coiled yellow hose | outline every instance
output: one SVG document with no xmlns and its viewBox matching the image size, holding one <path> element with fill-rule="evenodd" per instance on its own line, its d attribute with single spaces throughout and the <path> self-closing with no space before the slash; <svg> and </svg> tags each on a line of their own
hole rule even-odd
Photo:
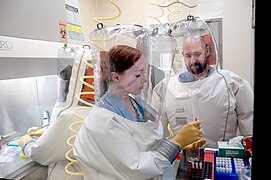
<svg viewBox="0 0 271 180">
<path fill-rule="evenodd" d="M 67 139 L 67 143 L 70 148 L 69 149 L 66 153 L 66 159 L 70 162 L 65 166 L 65 170 L 68 175 L 69 173 L 69 176 L 65 179 L 67 180 L 72 178 L 73 177 L 83 176 L 83 172 L 81 171 L 76 172 L 76 170 L 72 171 L 71 169 L 78 163 L 76 159 L 73 156 L 73 152 L 72 154 L 73 148 L 73 143 L 76 136 L 78 132 L 74 129 L 76 129 L 75 127 L 81 126 L 84 122 L 84 117 L 80 116 L 77 112 L 82 110 L 91 109 L 94 105 L 94 103 L 87 102 L 86 100 L 82 99 L 82 96 L 85 95 L 93 95 L 95 94 L 94 90 L 95 90 L 94 86 L 86 82 L 87 79 L 94 79 L 94 75 L 85 75 L 87 76 L 83 76 L 80 78 L 80 82 L 89 88 L 93 90 L 94 91 L 85 92 L 81 92 L 76 94 L 76 99 L 84 105 L 86 105 L 85 106 L 74 108 L 74 115 L 77 119 L 78 117 L 78 121 L 74 122 L 70 124 L 69 129 L 69 130 L 74 134 Z M 93 65 L 89 63 L 92 60 L 88 58 L 84 58 L 83 61 L 84 62 L 87 64 L 88 68 L 92 68 L 93 70 Z"/>
<path fill-rule="evenodd" d="M 187 8 L 194 8 L 198 6 L 196 5 L 187 5 L 187 4 L 182 2 L 178 0 L 164 0 L 160 3 L 151 3 L 149 4 L 158 7 L 162 13 L 161 15 L 157 16 L 147 16 L 150 18 L 154 19 L 159 22 L 160 25 L 163 24 L 160 20 L 165 13 L 164 9 L 166 9 L 168 12 L 166 16 L 167 16 L 167 19 L 169 21 L 165 23 L 170 23 L 176 20 L 171 20 L 170 17 L 175 14 L 179 14 L 182 12 L 179 10 L 174 10 L 169 7 L 171 7 L 179 4 L 186 7 Z M 165 3 L 168 2 L 167 4 Z M 167 5 L 164 5 L 165 4 Z"/>
<path fill-rule="evenodd" d="M 116 8 L 118 12 L 119 13 L 115 16 L 109 17 L 97 17 L 91 18 L 98 23 L 103 23 L 105 26 L 105 23 L 101 21 L 108 20 L 113 20 L 117 18 L 121 15 L 121 10 L 117 4 L 112 0 L 108 0 L 115 8 L 116 6 Z"/>
<path fill-rule="evenodd" d="M 156 20 L 156 22 L 157 20 L 160 25 L 163 23 L 158 19 L 161 18 L 164 14 L 165 13 L 163 9 L 164 8 L 162 8 L 159 6 L 167 1 L 165 0 L 163 0 L 163 2 L 157 4 L 153 3 L 150 3 L 150 5 L 158 7 L 161 12 L 162 13 L 158 16 L 148 16 L 148 18 L 151 18 Z"/>
</svg>

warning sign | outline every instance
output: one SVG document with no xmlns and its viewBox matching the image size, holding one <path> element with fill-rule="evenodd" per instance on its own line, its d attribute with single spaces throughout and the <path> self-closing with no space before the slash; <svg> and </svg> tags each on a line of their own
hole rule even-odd
<svg viewBox="0 0 271 180">
<path fill-rule="evenodd" d="M 59 34 L 60 42 L 65 43 L 69 42 L 68 41 L 67 28 L 67 27 L 66 23 L 62 21 L 59 21 Z"/>
</svg>

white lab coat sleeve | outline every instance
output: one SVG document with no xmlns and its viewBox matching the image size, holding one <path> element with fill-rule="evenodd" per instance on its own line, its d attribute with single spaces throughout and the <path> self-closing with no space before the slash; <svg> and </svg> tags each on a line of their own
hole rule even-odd
<svg viewBox="0 0 271 180">
<path fill-rule="evenodd" d="M 86 179 L 93 178 L 100 179 L 97 177 L 111 177 L 111 179 L 125 179 L 127 180 L 148 179 L 163 173 L 163 170 L 171 164 L 164 156 L 154 151 L 141 150 L 146 146 L 145 144 L 149 137 L 144 137 L 144 133 L 140 134 L 135 134 L 133 130 L 120 121 L 124 119 L 113 113 L 109 113 L 108 109 L 104 112 L 98 111 L 99 115 L 95 113 L 95 107 L 85 121 L 84 125 L 81 128 L 76 138 L 74 145 L 74 154 L 80 165 L 85 175 Z M 146 140 L 144 142 L 138 141 L 137 138 Z M 96 171 L 96 178 L 94 176 Z"/>
<path fill-rule="evenodd" d="M 232 75 L 233 83 L 234 83 L 233 90 L 236 100 L 236 111 L 238 120 L 238 124 L 241 135 L 246 136 L 252 136 L 253 130 L 253 125 L 254 105 L 254 93 L 249 83 L 244 79 L 234 74 Z"/>
</svg>

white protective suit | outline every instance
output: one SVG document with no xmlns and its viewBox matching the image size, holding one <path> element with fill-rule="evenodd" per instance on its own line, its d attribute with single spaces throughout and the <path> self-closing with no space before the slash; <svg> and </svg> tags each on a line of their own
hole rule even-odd
<svg viewBox="0 0 271 180">
<path fill-rule="evenodd" d="M 201 121 L 203 129 L 203 134 L 207 141 L 204 147 L 210 147 L 217 148 L 217 141 L 222 140 L 228 140 L 236 136 L 238 127 L 239 127 L 240 133 L 244 136 L 251 136 L 253 132 L 253 120 L 254 94 L 248 82 L 232 72 L 227 70 L 220 70 L 226 79 L 227 83 L 226 87 L 225 81 L 221 75 L 215 71 L 205 78 L 204 79 L 192 82 L 181 83 L 178 75 L 171 77 L 167 86 L 168 88 L 166 95 L 165 112 L 163 122 L 163 124 L 167 124 L 168 120 L 175 134 L 184 124 L 197 118 Z M 159 93 L 159 89 L 163 86 L 162 82 L 155 87 L 155 91 Z"/>
<path fill-rule="evenodd" d="M 120 116 L 104 108 L 97 106 L 95 106 L 87 116 L 84 124 L 81 128 L 74 144 L 74 155 L 78 161 L 84 173 L 84 179 L 107 180 L 146 180 L 163 173 L 163 171 L 170 163 L 167 158 L 154 151 L 146 151 L 153 147 L 157 141 L 163 137 L 162 123 L 158 120 L 154 121 L 148 121 L 144 123 L 131 121 Z M 82 141 L 89 143 L 82 144 Z M 113 157 L 118 157 L 117 159 Z"/>
<path fill-rule="evenodd" d="M 65 156 L 66 152 L 69 150 L 69 146 L 67 144 L 67 139 L 74 134 L 69 130 L 69 125 L 74 122 L 79 120 L 73 115 L 74 111 L 70 109 L 61 114 L 54 123 L 49 126 L 49 127 L 44 133 L 37 141 L 32 144 L 31 143 L 27 145 L 25 151 L 29 158 L 43 165 L 48 165 L 48 179 L 57 180 L 61 180 L 61 179 L 65 180 L 68 175 L 65 171 L 65 167 L 68 163 Z M 74 171 L 80 171 L 79 167 L 73 167 L 77 169 Z M 83 113 L 87 114 L 89 112 L 85 110 Z"/>
<path fill-rule="evenodd" d="M 79 120 L 74 116 L 74 112 L 72 108 L 70 108 L 60 115 L 49 127 L 44 133 L 36 142 L 30 143 L 27 145 L 24 151 L 30 159 L 43 165 L 48 165 L 48 175 L 47 179 L 54 180 L 65 180 L 68 175 L 65 171 L 65 167 L 68 163 L 65 154 L 71 148 L 67 144 L 67 139 L 74 134 L 69 130 L 69 125 L 74 122 Z M 80 112 L 80 116 L 85 116 L 89 110 Z M 79 167 L 74 166 L 76 172 L 80 171 Z M 82 180 L 82 177 L 77 178 Z"/>
<path fill-rule="evenodd" d="M 47 130 L 34 142 L 30 142 L 25 146 L 24 151 L 27 157 L 34 161 L 43 165 L 48 165 L 48 175 L 47 179 L 52 180 L 64 180 L 70 175 L 65 172 L 65 167 L 68 163 L 66 156 L 67 151 L 72 148 L 67 144 L 67 140 L 75 133 L 68 128 L 72 123 L 80 121 L 80 119 L 74 115 L 76 115 L 84 118 L 88 114 L 91 109 L 83 109 L 75 110 L 76 108 L 80 108 L 83 106 L 78 105 L 78 101 L 75 99 L 75 95 L 81 92 L 82 88 L 82 83 L 79 82 L 79 78 L 85 75 L 86 64 L 82 63 L 82 59 L 87 58 L 89 54 L 87 50 L 81 49 L 75 58 L 73 66 L 69 89 L 66 102 L 56 102 L 55 106 L 53 110 L 51 118 L 51 122 Z M 76 164 L 68 169 L 73 172 L 77 172 L 81 171 L 79 166 Z M 75 176 L 77 177 L 72 177 L 72 179 L 83 179 L 83 176 Z M 81 126 L 79 125 L 73 127 L 77 132 Z"/>
</svg>

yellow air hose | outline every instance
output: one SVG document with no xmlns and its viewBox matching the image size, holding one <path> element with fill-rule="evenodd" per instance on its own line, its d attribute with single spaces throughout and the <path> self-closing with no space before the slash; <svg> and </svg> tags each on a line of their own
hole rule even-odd
<svg viewBox="0 0 271 180">
<path fill-rule="evenodd" d="M 148 18 L 155 19 L 157 22 L 158 20 L 158 22 L 161 26 L 162 22 L 158 19 L 161 18 L 164 14 L 165 13 L 163 9 L 164 8 L 162 8 L 159 6 L 167 1 L 165 0 L 163 0 L 163 2 L 157 4 L 151 3 L 150 4 L 150 5 L 158 7 L 161 12 L 161 14 L 157 16 L 149 16 L 148 14 Z"/>
<path fill-rule="evenodd" d="M 117 4 L 112 0 L 107 0 L 117 9 L 118 13 L 116 16 L 108 17 L 97 17 L 91 18 L 98 23 L 99 23 L 106 24 L 101 21 L 109 20 L 113 20 L 117 18 L 121 15 L 121 10 Z"/>
<path fill-rule="evenodd" d="M 93 85 L 86 82 L 87 80 L 88 79 L 94 80 L 94 74 L 90 75 L 83 76 L 80 78 L 80 82 L 84 85 L 92 90 L 93 91 L 83 92 L 77 93 L 75 97 L 76 97 L 77 100 L 83 104 L 83 106 L 75 108 L 74 109 L 74 115 L 77 119 L 78 117 L 78 121 L 74 122 L 70 124 L 69 129 L 69 130 L 74 134 L 67 139 L 67 143 L 70 148 L 69 149 L 66 153 L 66 159 L 70 162 L 65 166 L 65 170 L 67 174 L 69 174 L 70 175 L 66 178 L 67 180 L 73 178 L 71 177 L 79 176 L 83 176 L 83 172 L 81 171 L 76 172 L 76 170 L 70 170 L 77 164 L 77 160 L 73 157 L 73 152 L 72 154 L 73 148 L 73 143 L 76 136 L 78 132 L 75 130 L 75 126 L 77 127 L 82 125 L 84 122 L 84 117 L 83 117 L 76 113 L 77 112 L 81 110 L 91 109 L 94 105 L 94 101 L 91 103 L 82 98 L 85 95 L 91 95 L 94 97 L 95 92 L 94 91 L 95 89 Z M 89 69 L 90 67 L 93 71 L 93 65 L 89 63 L 92 60 L 88 58 L 84 58 L 83 60 L 87 65 Z"/>
</svg>

